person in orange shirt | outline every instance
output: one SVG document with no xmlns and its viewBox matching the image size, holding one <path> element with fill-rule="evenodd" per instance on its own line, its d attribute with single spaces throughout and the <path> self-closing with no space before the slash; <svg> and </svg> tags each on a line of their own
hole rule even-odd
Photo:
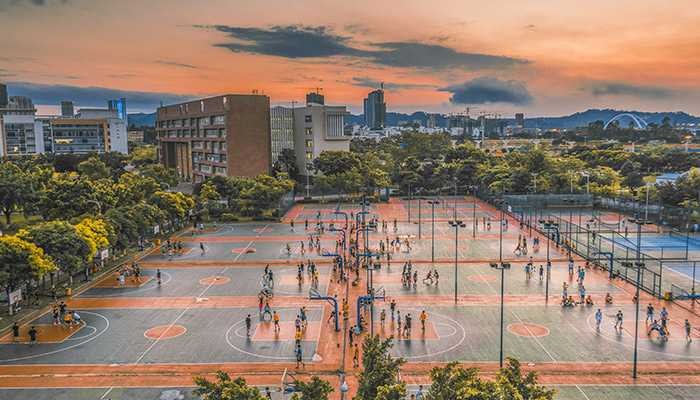
<svg viewBox="0 0 700 400">
<path fill-rule="evenodd" d="M 424 310 L 423 310 L 420 316 L 420 320 L 422 325 L 422 329 L 424 332 L 425 328 L 425 325 L 426 315 Z"/>
<path fill-rule="evenodd" d="M 359 367 L 359 348 L 357 344 L 355 344 L 355 347 L 353 359 L 354 364 L 353 367 Z"/>
<path fill-rule="evenodd" d="M 277 333 L 281 330 L 279 324 L 279 317 L 275 310 L 273 313 L 274 327 L 275 332 Z"/>
</svg>

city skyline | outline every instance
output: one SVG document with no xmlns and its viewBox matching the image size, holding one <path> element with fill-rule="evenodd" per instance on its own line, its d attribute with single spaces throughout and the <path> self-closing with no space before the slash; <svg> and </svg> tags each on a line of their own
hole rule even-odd
<svg viewBox="0 0 700 400">
<path fill-rule="evenodd" d="M 694 100 L 700 91 L 700 81 L 695 75 L 700 59 L 692 50 L 700 40 L 693 27 L 699 13 L 690 1 L 678 1 L 671 10 L 655 4 L 593 1 L 577 8 L 560 2 L 538 1 L 524 5 L 516 2 L 483 3 L 445 2 L 428 10 L 420 2 L 358 2 L 344 6 L 322 2 L 254 3 L 209 1 L 195 9 L 187 4 L 157 1 L 141 2 L 98 3 L 79 0 L 0 0 L 1 31 L 13 40 L 0 44 L 0 80 L 8 85 L 9 94 L 29 96 L 43 110 L 59 110 L 61 100 L 76 101 L 76 107 L 103 104 L 105 99 L 126 97 L 131 112 L 153 112 L 161 101 L 165 104 L 228 93 L 247 94 L 256 89 L 269 96 L 273 105 L 303 101 L 304 94 L 320 86 L 328 104 L 345 104 L 354 115 L 362 113 L 362 99 L 383 83 L 388 112 L 459 112 L 469 105 L 508 116 L 520 111 L 531 116 L 562 115 L 591 108 L 636 109 L 642 111 L 682 111 L 700 115 L 700 105 Z"/>
</svg>

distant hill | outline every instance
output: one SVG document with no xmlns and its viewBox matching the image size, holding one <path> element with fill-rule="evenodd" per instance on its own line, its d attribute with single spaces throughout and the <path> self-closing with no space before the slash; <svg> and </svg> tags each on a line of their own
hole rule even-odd
<svg viewBox="0 0 700 400">
<path fill-rule="evenodd" d="M 588 126 L 589 123 L 601 120 L 606 123 L 617 115 L 625 113 L 635 114 L 643 119 L 648 123 L 660 124 L 664 117 L 668 116 L 671 120 L 671 124 L 700 123 L 700 117 L 690 115 L 684 112 L 657 112 L 653 113 L 636 111 L 605 109 L 590 109 L 583 112 L 559 117 L 547 117 L 525 118 L 525 128 L 556 129 L 573 128 L 579 125 L 579 121 L 584 126 Z M 411 114 L 387 112 L 387 126 L 397 126 L 400 121 L 409 121 L 420 120 L 422 125 L 426 127 L 430 113 L 419 111 Z M 128 115 L 129 125 L 133 124 L 137 126 L 143 125 L 150 126 L 155 126 L 156 112 L 152 113 L 133 113 Z M 351 124 L 364 124 L 364 115 L 351 115 L 345 116 L 345 121 Z M 440 114 L 435 114 L 436 126 L 445 127 L 448 115 Z M 624 119 L 619 122 L 622 127 L 629 123 L 630 119 Z M 506 118 L 511 126 L 515 123 L 514 118 Z"/>
<path fill-rule="evenodd" d="M 151 113 L 132 113 L 128 114 L 128 125 L 143 126 L 141 125 L 148 126 L 155 126 L 155 122 L 157 114 L 156 112 Z"/>
</svg>

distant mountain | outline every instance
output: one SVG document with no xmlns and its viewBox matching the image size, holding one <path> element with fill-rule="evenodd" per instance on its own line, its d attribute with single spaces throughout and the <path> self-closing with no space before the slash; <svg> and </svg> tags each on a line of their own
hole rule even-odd
<svg viewBox="0 0 700 400">
<path fill-rule="evenodd" d="M 700 117 L 690 115 L 684 112 L 657 112 L 653 113 L 636 111 L 605 109 L 590 109 L 584 112 L 558 117 L 545 117 L 525 118 L 525 128 L 561 129 L 578 127 L 579 123 L 587 127 L 589 123 L 601 120 L 606 123 L 619 114 L 633 114 L 638 116 L 648 123 L 660 124 L 663 119 L 668 115 L 671 124 L 700 123 Z M 387 112 L 387 126 L 397 126 L 399 121 L 409 121 L 420 120 L 422 126 L 426 126 L 430 113 L 416 112 L 410 114 Z M 350 123 L 364 124 L 364 115 L 346 115 L 345 120 Z M 436 126 L 445 127 L 448 115 L 440 114 L 435 114 Z M 631 119 L 625 118 L 620 120 L 620 126 L 627 126 Z M 514 118 L 506 118 L 511 126 L 515 124 Z M 473 120 L 479 115 L 472 115 Z"/>
<path fill-rule="evenodd" d="M 156 112 L 151 113 L 132 113 L 128 114 L 128 125 L 143 126 L 141 125 L 148 126 L 155 126 L 155 122 L 157 114 Z"/>
</svg>

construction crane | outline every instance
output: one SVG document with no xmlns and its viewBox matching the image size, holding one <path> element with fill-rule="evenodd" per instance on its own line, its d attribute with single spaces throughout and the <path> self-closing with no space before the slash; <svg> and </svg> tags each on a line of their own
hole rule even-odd
<svg viewBox="0 0 700 400">
<path fill-rule="evenodd" d="M 318 93 L 323 90 L 323 88 L 317 87 L 295 87 L 295 89 L 302 89 L 315 92 L 316 93 Z"/>
</svg>

